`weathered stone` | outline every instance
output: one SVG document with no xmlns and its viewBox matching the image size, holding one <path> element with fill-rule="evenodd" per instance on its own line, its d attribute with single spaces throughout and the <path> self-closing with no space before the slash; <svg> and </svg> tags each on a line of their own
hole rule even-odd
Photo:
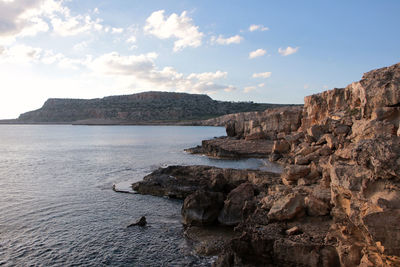
<svg viewBox="0 0 400 267">
<path fill-rule="evenodd" d="M 289 185 L 301 178 L 303 178 L 309 174 L 310 172 L 310 168 L 309 166 L 295 165 L 290 165 L 286 167 L 285 167 L 284 171 L 282 175 L 282 180 L 284 183 Z"/>
<path fill-rule="evenodd" d="M 384 121 L 382 120 L 393 121 L 398 121 L 400 116 L 400 107 L 380 107 L 372 111 L 371 118 L 373 120 Z"/>
<path fill-rule="evenodd" d="M 317 150 L 319 154 L 319 155 L 324 156 L 328 156 L 332 154 L 333 152 L 331 148 L 327 145 L 323 145 L 320 149 Z"/>
<path fill-rule="evenodd" d="M 375 242 L 380 242 L 384 249 L 384 252 L 390 255 L 400 256 L 400 210 L 398 209 L 396 210 L 390 210 L 382 212 L 377 212 L 369 214 L 363 217 L 363 221 L 374 241 Z"/>
<path fill-rule="evenodd" d="M 194 165 L 196 166 L 169 166 L 166 168 L 160 168 L 148 175 L 141 181 L 133 184 L 132 186 L 135 191 L 142 194 L 149 194 L 159 196 L 167 196 L 172 198 L 183 199 L 198 190 L 218 191 L 228 193 L 233 189 L 242 183 L 249 181 L 255 184 L 263 185 L 270 182 L 278 179 L 281 175 L 274 173 L 255 170 L 226 169 L 208 166 Z"/>
<path fill-rule="evenodd" d="M 321 125 L 312 125 L 311 127 L 307 129 L 307 134 L 313 138 L 315 140 L 317 140 L 325 133 L 326 129 Z"/>
<path fill-rule="evenodd" d="M 229 193 L 226 200 L 225 200 L 223 208 L 220 213 L 218 217 L 218 222 L 223 225 L 232 226 L 236 225 L 242 221 L 244 216 L 246 203 L 251 202 L 254 197 L 254 189 L 252 184 L 248 183 L 243 183 Z"/>
<path fill-rule="evenodd" d="M 345 125 L 341 125 L 343 124 L 335 126 L 334 131 L 333 131 L 335 135 L 347 135 L 349 132 L 351 128 L 349 126 Z"/>
<path fill-rule="evenodd" d="M 290 149 L 290 144 L 285 140 L 276 140 L 275 142 L 274 140 L 273 150 L 272 148 L 273 153 L 282 154 L 288 152 Z"/>
<path fill-rule="evenodd" d="M 400 230 L 398 222 L 400 218 L 400 134 L 399 126 L 400 117 L 400 63 L 390 67 L 373 71 L 364 75 L 363 79 L 342 89 L 335 89 L 305 98 L 300 128 L 291 127 L 299 117 L 289 118 L 287 111 L 276 110 L 258 114 L 251 118 L 247 115 L 235 115 L 239 122 L 235 126 L 235 139 L 240 142 L 262 133 L 272 141 L 286 142 L 291 146 L 279 152 L 279 163 L 287 164 L 280 178 L 275 180 L 269 174 L 265 180 L 263 175 L 257 172 L 243 176 L 222 174 L 211 179 L 204 179 L 204 172 L 195 186 L 222 192 L 228 196 L 224 213 L 237 220 L 235 230 L 242 235 L 232 240 L 216 263 L 231 266 L 400 266 Z M 257 184 L 253 193 L 231 191 L 239 183 L 247 182 Z M 303 233 L 296 235 L 287 235 L 285 230 L 297 226 Z M 169 174 L 167 181 L 178 183 L 183 175 Z M 255 147 L 244 145 L 243 149 L 249 151 Z M 276 142 L 276 151 L 281 143 Z"/>
<path fill-rule="evenodd" d="M 139 220 L 134 223 L 131 224 L 127 226 L 127 228 L 135 226 L 140 226 L 142 227 L 146 225 L 147 224 L 146 217 L 144 216 L 142 216 Z"/>
<path fill-rule="evenodd" d="M 295 164 L 298 165 L 307 165 L 311 162 L 310 161 L 309 157 L 305 156 L 298 155 L 300 156 L 296 156 L 295 159 Z"/>
<path fill-rule="evenodd" d="M 327 203 L 321 200 L 316 198 L 313 196 L 309 196 L 305 197 L 305 204 L 307 215 L 312 216 L 324 216 L 329 214 L 330 212 L 330 207 L 329 203 Z"/>
<path fill-rule="evenodd" d="M 223 200 L 224 202 L 223 194 L 218 192 L 201 191 L 197 191 L 190 195 L 185 199 L 182 209 L 183 224 L 188 225 L 208 225 L 213 224 L 217 220 L 219 212 L 223 206 Z"/>
<path fill-rule="evenodd" d="M 285 140 L 291 144 L 295 144 L 299 143 L 303 138 L 304 140 L 304 133 L 302 132 L 296 132 L 298 133 L 293 133 L 289 135 L 285 135 Z"/>
<path fill-rule="evenodd" d="M 279 160 L 281 158 L 281 154 L 272 153 L 269 157 L 269 160 L 273 162 Z"/>
<path fill-rule="evenodd" d="M 227 135 L 230 137 L 233 137 L 237 135 L 235 127 L 235 121 L 231 120 L 227 122 L 225 126 Z"/>
<path fill-rule="evenodd" d="M 291 228 L 286 230 L 287 231 L 285 231 L 287 235 L 293 235 L 300 234 L 301 232 L 300 228 L 297 226 L 295 226 Z"/>
<path fill-rule="evenodd" d="M 268 219 L 271 220 L 283 221 L 284 220 L 290 220 L 304 215 L 304 197 L 301 195 L 292 193 L 284 197 L 275 201 L 272 207 L 268 213 Z"/>
</svg>

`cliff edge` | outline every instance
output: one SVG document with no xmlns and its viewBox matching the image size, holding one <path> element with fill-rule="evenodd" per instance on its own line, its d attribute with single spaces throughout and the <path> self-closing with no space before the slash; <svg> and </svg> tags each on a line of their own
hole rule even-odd
<svg viewBox="0 0 400 267">
<path fill-rule="evenodd" d="M 268 173 L 248 171 L 244 173 L 230 170 L 201 171 L 201 184 L 190 184 L 191 191 L 186 195 L 182 209 L 183 223 L 188 227 L 214 225 L 235 226 L 234 230 L 241 236 L 232 238 L 220 248 L 215 266 L 400 266 L 400 63 L 392 66 L 371 71 L 365 74 L 360 81 L 352 83 L 345 88 L 335 89 L 306 97 L 304 107 L 279 108 L 257 113 L 230 115 L 226 122 L 227 137 L 223 139 L 224 147 L 218 147 L 218 139 L 203 141 L 203 146 L 197 149 L 205 153 L 229 155 L 229 142 L 251 142 L 256 148 L 258 143 L 273 143 L 265 155 L 284 166 L 284 172 L 278 176 Z M 179 186 L 185 177 L 198 176 L 199 168 L 175 167 L 150 175 L 145 181 L 135 184 L 134 188 L 140 192 L 141 188 L 157 188 L 169 187 L 165 181 L 172 178 L 174 186 Z M 206 142 L 214 142 L 212 147 Z"/>
</svg>

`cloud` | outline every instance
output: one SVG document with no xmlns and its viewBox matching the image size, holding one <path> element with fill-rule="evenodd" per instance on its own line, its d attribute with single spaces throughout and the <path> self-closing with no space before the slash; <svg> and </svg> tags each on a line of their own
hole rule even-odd
<svg viewBox="0 0 400 267">
<path fill-rule="evenodd" d="M 255 90 L 257 87 L 255 86 L 247 86 L 249 87 L 245 87 L 243 91 L 244 93 L 248 93 Z"/>
<path fill-rule="evenodd" d="M 190 73 L 192 74 L 188 75 L 188 79 L 196 79 L 202 81 L 210 81 L 227 77 L 227 72 L 217 71 L 214 74 L 214 72 L 196 73 Z"/>
<path fill-rule="evenodd" d="M 0 3 L 0 43 L 5 44 L 9 44 L 13 42 L 17 36 L 25 36 L 27 35 L 32 36 L 42 31 L 47 31 L 49 27 L 46 22 L 42 20 L 39 16 L 42 12 L 41 9 L 43 8 L 44 2 L 40 0 L 30 0 L 10 1 L 6 1 L 2 0 Z"/>
<path fill-rule="evenodd" d="M 252 76 L 252 78 L 268 78 L 270 77 L 272 73 L 270 72 L 265 72 L 261 73 L 254 73 Z"/>
<path fill-rule="evenodd" d="M 279 54 L 283 56 L 287 56 L 295 53 L 298 51 L 299 47 L 296 47 L 296 48 L 288 46 L 286 49 L 280 48 L 278 50 Z"/>
<path fill-rule="evenodd" d="M 206 93 L 212 93 L 218 91 L 232 91 L 236 89 L 233 85 L 225 85 L 214 82 L 219 79 L 223 79 L 227 77 L 227 73 L 219 70 L 215 72 L 192 73 L 186 76 L 169 66 L 159 69 L 154 62 L 157 57 L 157 53 L 152 53 L 137 55 L 125 56 L 121 55 L 116 52 L 112 52 L 101 56 L 87 63 L 88 68 L 96 74 L 111 76 L 116 79 L 122 81 L 130 86 L 135 88 L 157 90 L 170 90 L 183 92 Z"/>
<path fill-rule="evenodd" d="M 89 68 L 96 72 L 101 73 L 107 75 L 140 75 L 140 73 L 145 73 L 149 72 L 155 68 L 153 60 L 159 56 L 155 53 L 151 53 L 134 56 L 122 56 L 116 52 L 111 53 L 105 54 L 99 57 L 94 60 L 89 64 Z"/>
<path fill-rule="evenodd" d="M 263 56 L 265 55 L 267 51 L 263 49 L 258 49 L 249 53 L 249 58 L 252 59 L 253 59 L 257 57 Z"/>
<path fill-rule="evenodd" d="M 82 15 L 74 16 L 70 16 L 68 11 L 63 17 L 54 17 L 51 21 L 53 28 L 53 32 L 63 37 L 76 35 L 89 32 L 96 31 L 101 31 L 104 27 L 100 24 L 101 20 L 99 19 L 94 20 L 89 16 L 80 16 Z"/>
<path fill-rule="evenodd" d="M 63 1 L 47 0 L 26 0 L 10 1 L 0 0 L 0 44 L 5 44 L 9 45 L 15 42 L 16 38 L 27 36 L 34 36 L 41 32 L 47 32 L 51 29 L 55 33 L 62 36 L 69 36 L 102 29 L 101 20 L 98 19 L 94 20 L 88 15 L 79 15 L 75 16 L 71 15 L 70 9 L 63 5 Z"/>
<path fill-rule="evenodd" d="M 216 43 L 222 45 L 239 44 L 243 39 L 243 37 L 239 35 L 231 36 L 233 37 L 224 38 L 223 36 L 219 35 L 218 38 L 214 36 L 211 39 L 211 41 L 212 43 Z"/>
<path fill-rule="evenodd" d="M 72 49 L 79 51 L 83 50 L 88 47 L 88 43 L 87 41 L 83 41 L 79 43 L 78 43 L 72 47 L 74 48 Z"/>
<path fill-rule="evenodd" d="M 124 29 L 122 28 L 114 28 L 114 26 L 111 30 L 112 33 L 114 34 L 118 34 L 123 33 Z"/>
<path fill-rule="evenodd" d="M 7 48 L 3 48 L 2 52 L 0 55 L 0 60 L 7 63 L 28 64 L 35 62 L 39 62 L 42 55 L 42 49 L 38 48 L 36 48 L 24 45 L 17 45 Z"/>
<path fill-rule="evenodd" d="M 91 56 L 86 56 L 88 57 L 82 59 L 78 58 L 78 59 L 69 58 L 61 53 L 55 53 L 50 50 L 44 50 L 40 48 L 34 47 L 29 46 L 21 44 L 17 44 L 4 48 L 0 54 L 0 62 L 17 65 L 36 64 L 44 64 L 49 65 L 54 64 L 63 69 L 70 69 L 77 70 L 87 65 L 87 63 L 91 61 Z"/>
<path fill-rule="evenodd" d="M 126 42 L 131 44 L 136 43 L 137 40 L 135 36 L 130 36 L 126 41 Z"/>
<path fill-rule="evenodd" d="M 264 87 L 265 87 L 265 83 L 261 83 L 257 85 L 259 86 L 257 87 L 261 87 L 259 88 Z"/>
<path fill-rule="evenodd" d="M 251 26 L 250 24 L 249 30 L 250 32 L 259 31 L 265 31 L 269 30 L 269 28 L 262 25 L 258 25 L 252 24 Z"/>
<path fill-rule="evenodd" d="M 160 10 L 152 13 L 146 20 L 146 24 L 144 28 L 145 32 L 153 35 L 160 39 L 165 39 L 174 38 L 178 39 L 174 43 L 174 52 L 179 51 L 187 47 L 199 47 L 202 43 L 202 39 L 204 34 L 198 30 L 198 26 L 193 25 L 191 18 L 187 16 L 187 11 L 182 12 L 180 16 L 174 13 L 168 17 L 164 16 L 164 10 Z"/>
</svg>

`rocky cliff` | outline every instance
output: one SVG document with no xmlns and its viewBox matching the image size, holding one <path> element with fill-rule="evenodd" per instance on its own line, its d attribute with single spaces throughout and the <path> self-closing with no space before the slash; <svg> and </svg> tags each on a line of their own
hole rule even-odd
<svg viewBox="0 0 400 267">
<path fill-rule="evenodd" d="M 172 122 L 200 120 L 231 113 L 262 110 L 273 107 L 280 106 L 275 104 L 261 104 L 246 102 L 230 102 L 216 101 L 205 95 L 163 92 L 147 92 L 130 95 L 105 97 L 101 99 L 92 99 L 88 100 L 80 99 L 48 99 L 41 109 L 21 114 L 18 120 L 23 122 L 36 123 L 34 122 L 57 123 L 94 124 L 131 124 Z"/>
<path fill-rule="evenodd" d="M 226 123 L 228 138 L 209 140 L 197 149 L 206 154 L 226 156 L 234 155 L 253 156 L 242 151 L 248 146 L 250 152 L 268 142 L 272 145 L 263 149 L 263 153 L 284 166 L 284 172 L 279 176 L 268 173 L 249 171 L 203 170 L 199 166 L 192 170 L 182 166 L 183 178 L 192 174 L 196 177 L 201 169 L 202 184 L 190 184 L 192 190 L 186 195 L 182 210 L 183 222 L 189 229 L 194 225 L 207 225 L 212 224 L 233 226 L 238 235 L 218 249 L 219 257 L 214 266 L 400 266 L 400 63 L 392 66 L 365 73 L 361 80 L 341 89 L 335 89 L 306 97 L 304 107 L 280 108 L 257 113 L 230 115 Z M 161 176 L 155 172 L 153 177 L 135 186 L 168 187 Z M 175 181 L 183 179 L 168 169 L 164 175 Z M 237 149 L 239 143 L 243 144 L 239 153 Z M 180 186 L 181 182 L 175 182 L 175 186 Z"/>
<path fill-rule="evenodd" d="M 328 214 L 333 218 L 324 240 L 333 243 L 342 266 L 400 266 L 400 127 L 400 64 L 391 66 L 366 73 L 359 82 L 355 82 L 342 89 L 335 89 L 306 97 L 302 114 L 297 113 L 293 121 L 293 115 L 283 116 L 281 121 L 293 132 L 277 130 L 270 159 L 278 161 L 286 166 L 281 178 L 288 194 L 294 194 L 299 198 L 295 201 L 298 208 L 306 207 L 307 203 L 314 202 L 320 207 L 313 211 L 309 210 L 307 215 L 320 215 Z M 270 123 L 270 118 L 265 116 L 256 119 L 256 128 L 250 120 L 246 122 L 236 121 L 227 124 L 227 132 L 242 138 L 242 125 L 249 125 L 248 133 L 260 131 L 259 121 L 263 120 L 267 128 L 261 128 L 260 138 L 270 138 L 269 132 L 276 129 L 274 120 Z M 330 197 L 328 202 L 312 195 L 301 193 L 304 188 L 318 187 L 320 192 L 328 190 Z M 272 191 L 268 194 L 281 196 L 278 201 L 288 198 L 279 192 Z M 271 203 L 270 216 L 276 201 Z M 293 123 L 300 118 L 301 123 Z M 281 214 L 276 218 L 284 219 Z"/>
</svg>

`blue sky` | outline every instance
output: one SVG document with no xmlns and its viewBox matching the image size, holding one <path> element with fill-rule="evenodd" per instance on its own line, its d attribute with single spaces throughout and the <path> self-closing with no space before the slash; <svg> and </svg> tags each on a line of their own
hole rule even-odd
<svg viewBox="0 0 400 267">
<path fill-rule="evenodd" d="M 265 1 L 180 1 L 64 0 L 0 0 L 0 76 L 2 83 L 0 94 L 0 119 L 17 117 L 20 113 L 40 107 L 47 98 L 53 97 L 76 98 L 91 98 L 122 94 L 128 94 L 151 90 L 205 93 L 218 100 L 282 103 L 302 103 L 304 96 L 336 87 L 343 87 L 352 82 L 359 80 L 364 72 L 400 62 L 400 42 L 399 25 L 400 1 L 392 0 L 327 1 L 321 0 Z"/>
</svg>

